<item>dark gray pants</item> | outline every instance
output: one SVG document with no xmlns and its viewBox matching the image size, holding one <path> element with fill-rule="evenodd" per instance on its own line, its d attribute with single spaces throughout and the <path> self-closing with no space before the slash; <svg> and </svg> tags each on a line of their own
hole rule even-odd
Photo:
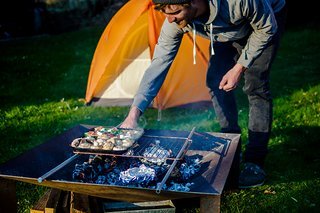
<svg viewBox="0 0 320 213">
<path fill-rule="evenodd" d="M 247 95 L 249 103 L 249 108 L 248 141 L 244 155 L 244 161 L 254 163 L 263 166 L 265 158 L 267 154 L 268 148 L 267 148 L 271 130 L 272 118 L 272 99 L 270 91 L 270 73 L 271 65 L 275 57 L 279 44 L 281 35 L 284 30 L 286 11 L 284 7 L 279 13 L 275 14 L 278 24 L 278 31 L 267 47 L 255 61 L 251 67 L 244 72 L 244 81 L 243 92 Z M 207 75 L 207 86 L 209 87 L 212 98 L 214 108 L 221 127 L 221 131 L 227 133 L 242 133 L 238 124 L 238 112 L 233 91 L 227 92 L 219 89 L 219 84 L 222 78 L 235 64 L 241 52 L 247 41 L 247 37 L 238 41 L 219 43 L 214 44 L 215 54 L 210 59 Z"/>
</svg>

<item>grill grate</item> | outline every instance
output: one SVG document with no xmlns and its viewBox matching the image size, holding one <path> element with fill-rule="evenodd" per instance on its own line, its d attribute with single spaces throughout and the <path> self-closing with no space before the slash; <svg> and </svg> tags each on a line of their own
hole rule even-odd
<svg viewBox="0 0 320 213">
<path fill-rule="evenodd" d="M 158 162 L 162 163 L 167 160 L 172 160 L 171 164 L 167 172 L 161 182 L 157 186 L 156 193 L 160 193 L 163 186 L 173 170 L 179 160 L 183 159 L 183 158 L 186 153 L 192 142 L 191 138 L 195 131 L 195 126 L 193 128 L 187 137 L 158 136 L 152 135 L 143 135 L 137 142 L 133 147 L 124 153 L 120 154 L 114 153 L 104 153 L 85 151 L 74 150 L 75 155 L 71 157 L 62 163 L 38 178 L 38 182 L 40 183 L 48 177 L 55 173 L 81 155 L 99 155 L 116 156 L 134 158 L 140 158 L 160 160 Z M 148 149 L 149 156 L 144 155 L 144 152 Z M 170 155 L 167 153 L 170 152 Z"/>
<path fill-rule="evenodd" d="M 193 135 L 189 135 L 189 137 L 175 137 L 165 136 L 147 135 L 143 135 L 136 143 L 131 149 L 129 149 L 124 153 L 100 152 L 81 151 L 77 150 L 74 151 L 75 154 L 92 154 L 96 155 L 117 156 L 123 157 L 142 158 L 148 158 L 161 159 L 176 160 L 174 159 L 181 160 L 189 147 L 193 141 L 190 139 Z M 183 154 L 177 158 L 179 153 L 186 143 L 185 150 L 183 150 Z M 148 149 L 149 156 L 144 156 L 144 152 Z M 165 151 L 169 151 L 170 155 L 168 156 Z M 151 156 L 150 153 L 154 153 Z"/>
<path fill-rule="evenodd" d="M 160 194 L 156 194 L 154 189 L 143 187 L 136 187 L 132 185 L 122 186 L 114 185 L 110 183 L 106 184 L 83 183 L 75 181 L 72 176 L 72 173 L 75 168 L 75 164 L 81 164 L 89 160 L 89 155 L 75 155 L 79 157 L 73 160 L 69 158 L 74 155 L 70 142 L 74 139 L 80 137 L 86 132 L 95 127 L 91 125 L 77 125 L 62 134 L 48 140 L 44 143 L 24 153 L 11 160 L 0 165 L 0 177 L 6 178 L 33 184 L 39 184 L 36 179 L 68 159 L 72 161 L 71 162 L 43 181 L 41 185 L 48 187 L 59 188 L 68 191 L 73 191 L 82 194 L 88 194 L 92 196 L 101 197 L 116 200 L 132 202 L 163 200 L 171 199 L 192 198 L 196 196 L 211 196 L 221 195 L 232 160 L 238 155 L 235 155 L 239 142 L 240 135 L 210 132 L 194 132 L 192 139 L 192 143 L 184 157 L 187 160 L 198 158 L 201 162 L 201 168 L 198 174 L 194 175 L 190 181 L 195 184 L 191 186 L 189 192 L 177 190 L 162 190 Z M 187 137 L 190 132 L 171 130 L 146 129 L 144 133 L 148 135 L 165 136 L 178 136 Z M 130 158 L 126 158 L 116 157 L 116 160 L 130 164 Z M 132 162 L 139 162 L 138 159 L 133 159 Z M 166 185 L 171 183 L 167 180 Z M 160 177 L 157 182 L 161 181 Z M 162 177 L 165 174 L 161 173 Z M 177 169 L 178 163 L 175 167 Z"/>
</svg>

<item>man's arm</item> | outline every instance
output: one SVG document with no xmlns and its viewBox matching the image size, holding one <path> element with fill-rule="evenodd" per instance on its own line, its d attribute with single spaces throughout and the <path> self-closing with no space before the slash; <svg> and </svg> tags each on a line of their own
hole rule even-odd
<svg viewBox="0 0 320 213">
<path fill-rule="evenodd" d="M 132 106 L 130 110 L 128 115 L 123 122 L 120 127 L 123 128 L 136 128 L 138 125 L 138 120 L 141 114 L 142 114 L 140 110 L 137 107 L 133 106 Z"/>
<path fill-rule="evenodd" d="M 237 63 L 233 68 L 226 73 L 226 75 L 224 75 L 220 83 L 219 88 L 220 89 L 222 89 L 228 92 L 236 88 L 241 77 L 243 72 L 247 69 L 246 68 L 240 64 Z"/>
<path fill-rule="evenodd" d="M 277 31 L 277 23 L 272 9 L 268 1 L 252 0 L 244 0 L 243 3 L 242 13 L 249 22 L 252 29 L 252 32 L 248 38 L 247 43 L 243 49 L 241 54 L 237 62 L 239 64 L 247 68 L 249 68 L 257 57 L 261 54 Z"/>
<path fill-rule="evenodd" d="M 219 88 L 226 91 L 230 91 L 235 89 L 240 79 L 243 72 L 252 65 L 253 61 L 257 58 L 266 47 L 271 40 L 273 35 L 277 32 L 277 25 L 271 6 L 265 1 L 247 0 L 243 6 L 243 13 L 247 18 L 250 22 L 253 31 L 249 37 L 247 43 L 242 52 L 240 56 L 236 65 L 225 74 L 220 83 Z"/>
<path fill-rule="evenodd" d="M 134 98 L 133 105 L 138 107 L 141 111 L 143 113 L 148 106 L 149 106 L 151 102 L 158 93 L 166 77 L 170 67 L 177 53 L 181 43 L 183 32 L 175 23 L 170 23 L 166 20 L 165 20 L 156 46 L 151 64 L 146 71 L 142 79 L 138 90 Z"/>
<path fill-rule="evenodd" d="M 156 45 L 154 55 L 151 64 L 146 71 L 143 77 L 138 90 L 136 94 L 131 108 L 128 115 L 120 127 L 131 128 L 137 127 L 138 120 L 140 115 L 144 112 L 154 98 L 158 93 L 166 77 L 170 67 L 178 51 L 182 38 L 184 32 L 180 29 L 174 23 L 170 24 L 167 20 L 165 20 L 161 32 L 160 36 L 158 40 L 158 44 Z"/>
</svg>

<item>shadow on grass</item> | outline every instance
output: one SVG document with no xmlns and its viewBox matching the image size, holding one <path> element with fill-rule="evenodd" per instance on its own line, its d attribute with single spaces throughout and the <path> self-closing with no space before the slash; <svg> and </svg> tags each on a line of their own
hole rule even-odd
<svg viewBox="0 0 320 213">
<path fill-rule="evenodd" d="M 224 212 L 311 212 L 318 212 L 320 200 L 319 194 L 320 192 L 320 152 L 319 135 L 320 127 L 308 126 L 300 126 L 291 128 L 277 129 L 274 130 L 266 163 L 267 181 L 263 186 L 242 190 L 226 191 L 222 196 L 222 205 L 221 210 Z"/>
<path fill-rule="evenodd" d="M 282 130 L 276 129 L 273 131 L 273 135 L 278 139 L 273 139 L 270 144 L 270 147 L 266 165 L 269 177 L 269 184 L 286 183 L 297 181 L 303 181 L 312 180 L 320 177 L 320 148 L 319 137 L 320 127 L 304 126 L 299 126 L 301 127 L 287 128 Z"/>
</svg>

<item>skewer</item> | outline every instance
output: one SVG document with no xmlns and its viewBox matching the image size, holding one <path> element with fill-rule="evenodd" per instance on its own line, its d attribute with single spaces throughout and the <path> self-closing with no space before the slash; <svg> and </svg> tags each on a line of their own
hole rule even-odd
<svg viewBox="0 0 320 213">
<path fill-rule="evenodd" d="M 165 176 L 161 182 L 161 183 L 157 185 L 156 193 L 159 194 L 160 194 L 162 188 L 165 183 L 169 177 L 172 171 L 180 158 L 184 152 L 187 147 L 190 146 L 191 140 L 191 138 L 194 132 L 196 127 L 193 127 L 193 128 L 190 133 L 186 141 L 181 149 L 173 162 L 167 172 Z"/>
<path fill-rule="evenodd" d="M 80 156 L 77 154 L 76 154 L 72 156 L 60 164 L 49 171 L 40 177 L 38 178 L 38 182 L 40 183 L 48 177 L 50 176 L 68 164 L 74 160 L 78 157 Z"/>
</svg>

